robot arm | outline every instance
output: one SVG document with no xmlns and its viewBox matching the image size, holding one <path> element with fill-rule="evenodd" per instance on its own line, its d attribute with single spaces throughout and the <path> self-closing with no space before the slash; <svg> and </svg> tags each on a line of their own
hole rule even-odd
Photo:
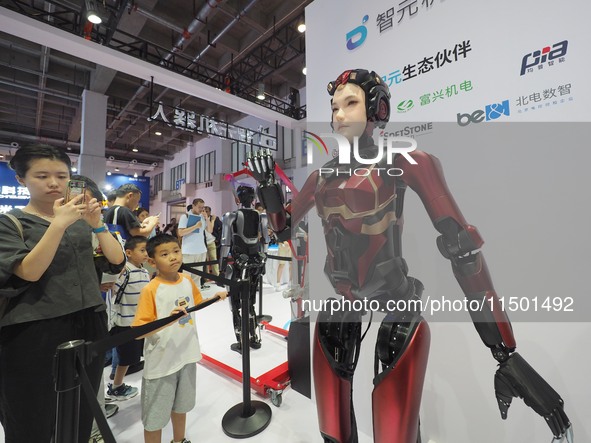
<svg viewBox="0 0 591 443">
<path fill-rule="evenodd" d="M 222 223 L 222 233 L 220 255 L 219 259 L 220 261 L 220 270 L 223 271 L 232 245 L 232 226 L 237 216 L 235 212 L 228 212 L 223 216 Z"/>
<path fill-rule="evenodd" d="M 506 419 L 508 409 L 513 397 L 523 398 L 524 402 L 545 419 L 556 439 L 566 438 L 568 442 L 573 442 L 572 427 L 563 409 L 563 401 L 550 385 L 515 351 L 516 345 L 510 321 L 501 306 L 493 286 L 485 260 L 479 249 L 484 243 L 476 228 L 467 223 L 456 204 L 445 182 L 439 159 L 420 151 L 415 151 L 411 155 L 417 161 L 417 165 L 411 165 L 402 158 L 397 158 L 396 165 L 405 171 L 402 178 L 420 197 L 437 231 L 441 234 L 437 239 L 438 248 L 444 257 L 450 260 L 453 273 L 468 300 L 478 300 L 482 310 L 469 311 L 476 329 L 485 345 L 490 349 L 499 366 L 495 376 L 495 392 L 502 418 Z"/>
<path fill-rule="evenodd" d="M 267 215 L 265 214 L 261 214 L 260 217 L 260 224 L 259 231 L 261 234 L 262 252 L 267 253 L 268 247 L 270 240 L 270 238 L 268 230 L 268 224 Z"/>
<path fill-rule="evenodd" d="M 305 214 L 314 205 L 314 192 L 317 180 L 317 172 L 312 173 L 304 185 L 301 192 L 296 195 L 292 201 L 293 212 L 285 209 L 283 195 L 279 181 L 275 178 L 275 171 L 278 167 L 270 153 L 265 151 L 262 151 L 247 159 L 247 165 L 253 176 L 258 183 L 257 194 L 260 201 L 266 210 L 268 218 L 268 223 L 271 228 L 276 234 L 279 241 L 287 241 L 291 239 L 291 226 L 299 223 Z"/>
</svg>

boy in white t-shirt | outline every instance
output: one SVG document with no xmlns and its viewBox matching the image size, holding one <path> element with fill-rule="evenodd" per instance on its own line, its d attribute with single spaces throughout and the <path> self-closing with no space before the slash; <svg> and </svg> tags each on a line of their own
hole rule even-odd
<svg viewBox="0 0 591 443">
<path fill-rule="evenodd" d="M 150 274 L 143 266 L 148 257 L 146 250 L 147 239 L 143 236 L 132 236 L 126 240 L 125 251 L 127 258 L 125 269 L 118 278 L 113 291 L 112 302 L 114 314 L 112 334 L 122 333 L 130 328 L 134 319 L 141 291 L 150 281 Z M 116 347 L 119 359 L 113 378 L 113 383 L 108 385 L 107 397 L 113 400 L 126 400 L 137 395 L 138 389 L 122 382 L 130 366 L 139 363 L 142 355 L 143 341 L 132 340 Z"/>
<path fill-rule="evenodd" d="M 196 364 L 201 358 L 200 346 L 193 316 L 189 314 L 172 323 L 149 334 L 145 335 L 144 356 L 145 365 L 143 374 L 141 399 L 142 407 L 142 422 L 144 426 L 144 438 L 146 443 L 161 443 L 162 428 L 171 420 L 173 429 L 173 443 L 191 443 L 185 439 L 186 415 L 195 406 Z M 139 326 L 181 312 L 186 312 L 186 308 L 199 304 L 203 301 L 200 291 L 191 278 L 179 272 L 183 260 L 180 246 L 176 238 L 169 235 L 161 234 L 148 240 L 147 249 L 149 263 L 158 269 L 158 274 L 142 291 L 132 326 Z M 222 299 L 228 294 L 224 291 L 214 294 Z"/>
</svg>

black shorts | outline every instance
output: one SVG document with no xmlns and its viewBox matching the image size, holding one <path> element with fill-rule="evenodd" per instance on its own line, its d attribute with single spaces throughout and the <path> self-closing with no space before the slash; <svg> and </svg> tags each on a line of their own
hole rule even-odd
<svg viewBox="0 0 591 443">
<path fill-rule="evenodd" d="M 129 366 L 138 363 L 143 353 L 144 339 L 139 340 L 131 340 L 116 347 L 119 359 L 119 366 Z M 111 335 L 115 335 L 131 329 L 131 327 L 126 327 L 115 326 L 110 330 Z"/>
</svg>

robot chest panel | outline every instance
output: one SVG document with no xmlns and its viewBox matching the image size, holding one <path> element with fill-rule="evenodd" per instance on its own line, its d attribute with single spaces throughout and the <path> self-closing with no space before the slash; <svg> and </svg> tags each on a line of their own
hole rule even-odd
<svg viewBox="0 0 591 443">
<path fill-rule="evenodd" d="M 321 178 L 318 184 L 315 197 L 318 213 L 322 219 L 327 220 L 332 216 L 337 216 L 342 219 L 360 221 L 365 217 L 376 215 L 393 202 L 396 196 L 394 183 L 381 175 L 376 171 L 370 168 L 365 176 L 346 176 L 342 175 Z"/>
</svg>

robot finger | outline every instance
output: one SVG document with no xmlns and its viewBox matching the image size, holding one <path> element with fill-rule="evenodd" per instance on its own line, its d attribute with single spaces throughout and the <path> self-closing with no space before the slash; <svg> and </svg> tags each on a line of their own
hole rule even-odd
<svg viewBox="0 0 591 443">
<path fill-rule="evenodd" d="M 558 437 L 553 438 L 551 443 L 574 443 L 574 436 L 572 426 L 569 425 L 564 434 L 562 434 Z"/>
<path fill-rule="evenodd" d="M 544 417 L 547 422 L 548 426 L 550 427 L 551 431 L 554 436 L 554 440 L 561 441 L 562 441 L 562 433 L 557 419 L 553 413 L 550 414 Z"/>
<path fill-rule="evenodd" d="M 265 161 L 266 159 L 267 166 L 270 171 L 273 171 L 274 169 L 274 160 L 269 150 L 267 154 Z"/>
<path fill-rule="evenodd" d="M 499 370 L 495 375 L 494 385 L 495 389 L 495 394 L 497 399 L 497 403 L 501 414 L 502 419 L 507 419 L 508 410 L 511 404 L 512 399 L 515 395 L 513 390 L 508 380 Z"/>
<path fill-rule="evenodd" d="M 568 443 L 574 443 L 574 434 L 572 425 L 569 425 L 569 426 L 565 434 L 567 442 Z"/>
<path fill-rule="evenodd" d="M 556 418 L 556 422 L 557 421 L 560 428 L 560 434 L 564 434 L 569 424 L 568 418 L 561 407 L 557 407 L 553 412 L 553 414 Z"/>
<path fill-rule="evenodd" d="M 262 170 L 261 161 L 260 157 L 256 156 L 253 160 L 257 173 L 262 173 Z"/>
</svg>

